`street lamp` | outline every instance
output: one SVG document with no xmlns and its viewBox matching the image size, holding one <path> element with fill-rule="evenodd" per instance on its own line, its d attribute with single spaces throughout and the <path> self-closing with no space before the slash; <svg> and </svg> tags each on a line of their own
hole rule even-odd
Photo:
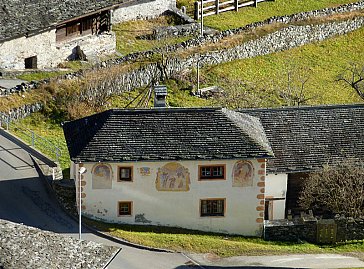
<svg viewBox="0 0 364 269">
<path fill-rule="evenodd" d="M 82 221 L 81 217 L 82 215 L 82 211 L 81 198 L 82 200 L 81 193 L 81 178 L 82 174 L 83 174 L 88 170 L 84 167 L 81 167 L 79 170 L 79 186 L 78 190 L 79 194 L 79 240 L 81 240 L 81 231 Z"/>
</svg>

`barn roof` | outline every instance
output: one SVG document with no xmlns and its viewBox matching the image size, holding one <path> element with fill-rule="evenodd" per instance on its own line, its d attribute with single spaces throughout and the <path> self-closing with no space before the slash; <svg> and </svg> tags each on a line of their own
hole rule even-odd
<svg viewBox="0 0 364 269">
<path fill-rule="evenodd" d="M 364 104 L 352 105 L 319 106 L 309 107 L 296 107 L 272 109 L 247 109 L 239 111 L 259 118 L 264 128 L 267 137 L 272 147 L 275 157 L 268 160 L 267 171 L 271 173 L 309 171 L 319 169 L 326 164 L 334 164 L 348 158 L 357 160 L 364 158 Z"/>
</svg>

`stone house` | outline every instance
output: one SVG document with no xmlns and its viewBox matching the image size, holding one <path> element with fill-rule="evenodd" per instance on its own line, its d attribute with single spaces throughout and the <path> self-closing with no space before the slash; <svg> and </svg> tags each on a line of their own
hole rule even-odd
<svg viewBox="0 0 364 269">
<path fill-rule="evenodd" d="M 275 156 L 267 160 L 267 182 L 273 183 L 266 186 L 265 198 L 266 210 L 266 219 L 283 219 L 287 217 L 288 210 L 294 215 L 300 215 L 301 209 L 296 201 L 304 181 L 312 172 L 320 170 L 325 165 L 334 165 L 347 159 L 363 160 L 364 154 L 364 104 L 355 105 L 340 105 L 305 107 L 295 107 L 271 109 L 248 109 L 239 111 L 259 118 L 262 124 Z"/>
<path fill-rule="evenodd" d="M 219 108 L 156 108 L 152 109 L 121 110 L 115 109 L 63 124 L 63 128 L 71 159 L 71 177 L 75 178 L 76 186 L 81 182 L 82 214 L 95 219 L 110 222 L 134 224 L 144 224 L 170 226 L 234 234 L 253 235 L 261 235 L 264 219 L 264 210 L 266 162 L 273 154 L 259 119 L 245 114 Z M 78 174 L 80 167 L 84 167 L 88 170 L 82 175 Z"/>
<path fill-rule="evenodd" d="M 131 0 L 127 1 L 115 0 L 92 0 L 88 1 L 80 0 L 9 0 L 1 2 L 0 15 L 0 69 L 31 69 L 56 67 L 60 63 L 66 60 L 75 58 L 76 48 L 80 47 L 87 57 L 91 57 L 115 53 L 116 41 L 115 35 L 112 31 L 112 24 L 123 21 L 157 16 L 175 7 L 175 0 Z"/>
<path fill-rule="evenodd" d="M 82 178 L 83 213 L 93 218 L 113 222 L 175 226 L 210 231 L 248 235 L 258 235 L 264 218 L 270 220 L 286 219 L 288 210 L 295 214 L 301 214 L 297 199 L 303 183 L 309 174 L 320 169 L 326 164 L 332 165 L 346 159 L 362 159 L 364 155 L 364 104 L 266 109 L 247 109 L 236 112 L 218 108 L 189 109 L 110 110 L 99 114 L 64 124 L 64 131 L 72 162 L 71 171 L 73 178 L 78 179 L 77 171 L 83 165 L 88 171 Z"/>
</svg>

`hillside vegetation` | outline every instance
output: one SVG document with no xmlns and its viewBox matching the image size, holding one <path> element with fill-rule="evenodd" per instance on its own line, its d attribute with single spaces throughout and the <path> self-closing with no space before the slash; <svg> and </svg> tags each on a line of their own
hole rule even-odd
<svg viewBox="0 0 364 269">
<path fill-rule="evenodd" d="M 333 7 L 344 4 L 358 2 L 354 0 L 277 0 L 275 1 L 268 1 L 259 3 L 257 8 L 253 7 L 246 7 L 242 8 L 237 12 L 232 11 L 206 17 L 204 20 L 204 25 L 220 30 L 224 30 L 236 28 L 258 21 L 261 21 L 274 16 L 279 16 L 288 15 L 296 13 L 320 9 L 328 7 Z M 177 7 L 186 6 L 189 15 L 193 16 L 194 4 L 195 0 L 177 0 Z"/>
<path fill-rule="evenodd" d="M 364 52 L 362 42 L 364 38 L 364 27 L 349 34 L 332 38 L 328 40 L 269 55 L 212 66 L 201 69 L 201 86 L 219 85 L 225 90 L 224 94 L 210 99 L 199 98 L 190 94 L 196 84 L 196 70 L 190 70 L 182 74 L 177 78 L 162 82 L 168 86 L 168 96 L 167 101 L 170 106 L 177 107 L 223 106 L 231 108 L 244 107 L 268 107 L 286 105 L 290 104 L 280 95 L 280 89 L 287 88 L 287 73 L 295 73 L 307 80 L 304 86 L 304 94 L 307 98 L 307 104 L 316 104 L 356 103 L 360 101 L 353 90 L 336 81 L 337 77 L 350 62 L 357 62 L 364 58 Z M 80 99 L 80 95 L 87 89 L 87 81 L 77 80 L 50 83 L 41 89 L 19 95 L 0 98 L 0 110 L 5 111 L 23 104 L 39 102 L 45 103 L 45 109 L 43 114 L 38 113 L 24 120 L 22 124 L 55 142 L 62 150 L 62 168 L 68 168 L 69 159 L 60 123 L 64 121 L 85 116 L 114 107 L 133 107 L 140 103 L 146 89 L 138 89 L 108 98 L 105 103 L 101 105 Z M 271 16 L 281 15 L 353 2 L 354 1 L 307 1 L 279 0 L 274 2 L 261 3 L 258 8 L 248 8 L 237 12 L 230 12 L 216 16 L 212 16 L 206 19 L 207 24 L 214 21 L 216 28 L 222 29 L 239 27 L 248 23 L 261 20 Z M 140 37 L 150 32 L 157 25 L 164 25 L 176 23 L 164 18 L 150 21 L 130 22 L 118 25 L 114 29 L 118 35 L 118 49 L 125 53 L 153 48 L 163 44 L 177 42 L 178 39 L 151 42 Z M 219 21 L 224 22 L 225 26 L 217 26 Z M 228 16 L 236 23 L 229 24 Z M 151 101 L 143 101 L 148 106 L 152 105 Z M 88 77 L 94 77 L 98 75 L 90 73 Z M 130 66 L 122 66 L 119 71 Z M 104 73 L 111 73 L 104 69 Z"/>
</svg>

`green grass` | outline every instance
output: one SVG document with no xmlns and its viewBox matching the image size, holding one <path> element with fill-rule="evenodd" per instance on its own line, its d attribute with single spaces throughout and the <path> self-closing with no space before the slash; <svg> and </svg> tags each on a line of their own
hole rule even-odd
<svg viewBox="0 0 364 269">
<path fill-rule="evenodd" d="M 346 35 L 333 38 L 317 43 L 310 44 L 289 50 L 249 59 L 239 60 L 203 69 L 201 73 L 208 84 L 218 84 L 222 77 L 228 81 L 236 80 L 247 81 L 259 86 L 270 85 L 284 85 L 287 80 L 287 70 L 292 70 L 309 69 L 309 79 L 306 86 L 308 95 L 314 98 L 307 103 L 314 105 L 321 104 L 356 103 L 362 102 L 352 89 L 348 88 L 336 81 L 337 77 L 350 62 L 355 62 L 364 59 L 364 52 L 362 45 L 362 40 L 364 40 L 364 28 L 359 29 Z"/>
<path fill-rule="evenodd" d="M 16 123 L 16 127 L 20 127 L 23 131 L 24 128 L 28 129 L 32 131 L 36 134 L 46 139 L 61 150 L 61 156 L 59 161 L 62 169 L 67 169 L 70 165 L 70 159 L 67 148 L 63 133 L 62 127 L 58 124 L 46 118 L 43 114 L 39 113 L 34 113 L 26 118 L 21 120 Z M 24 132 L 13 128 L 11 128 L 10 131 L 14 132 L 16 135 L 26 142 L 30 144 L 31 140 L 29 134 L 30 133 L 24 134 Z M 55 157 L 52 151 L 38 143 L 35 144 L 36 148 L 54 160 Z"/>
<path fill-rule="evenodd" d="M 352 244 L 329 246 L 322 246 L 306 243 L 293 243 L 273 242 L 265 241 L 259 238 L 253 238 L 238 236 L 230 236 L 177 228 L 154 226 L 124 225 L 118 224 L 110 224 L 92 220 L 86 219 L 87 223 L 113 236 L 119 237 L 127 241 L 152 247 L 168 249 L 179 251 L 198 253 L 212 253 L 222 257 L 242 255 L 272 255 L 287 254 L 310 253 L 335 253 L 360 252 L 364 252 L 364 241 L 360 241 Z"/>
<path fill-rule="evenodd" d="M 27 73 L 20 75 L 17 76 L 18 79 L 20 79 L 28 81 L 37 81 L 52 78 L 63 75 L 64 74 L 69 73 L 69 71 L 52 71 L 48 72 L 44 71 L 38 71 L 40 72 L 35 72 Z"/>
<path fill-rule="evenodd" d="M 153 40 L 143 39 L 143 36 L 147 35 L 152 33 L 153 29 L 160 26 L 166 26 L 172 24 L 172 23 L 168 17 L 163 16 L 157 19 L 149 20 L 141 20 L 125 22 L 119 24 L 113 25 L 113 30 L 116 34 L 116 42 L 117 51 L 125 55 L 131 53 L 148 50 L 159 47 L 182 42 L 188 39 L 190 37 L 179 37 L 169 38 L 161 40 Z"/>
<path fill-rule="evenodd" d="M 223 30 L 237 28 L 255 22 L 264 20 L 270 17 L 288 15 L 301 12 L 326 8 L 348 3 L 357 2 L 352 0 L 281 0 L 277 0 L 275 1 L 270 1 L 259 3 L 257 8 L 251 7 L 247 7 L 241 8 L 238 12 L 232 11 L 206 17 L 204 20 L 205 25 L 219 30 Z M 193 1 L 182 0 L 183 4 L 188 6 L 189 11 L 193 10 Z"/>
</svg>

